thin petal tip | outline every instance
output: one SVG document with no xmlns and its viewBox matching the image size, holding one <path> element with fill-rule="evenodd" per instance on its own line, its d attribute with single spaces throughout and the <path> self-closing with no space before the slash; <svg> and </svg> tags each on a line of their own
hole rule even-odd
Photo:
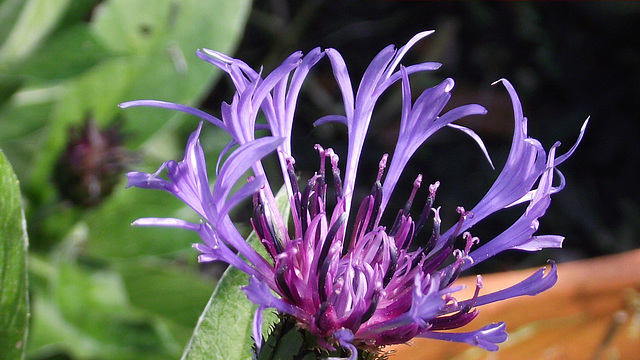
<svg viewBox="0 0 640 360">
<path fill-rule="evenodd" d="M 505 78 L 501 78 L 491 83 L 492 86 L 502 83 L 511 83 Z"/>
</svg>

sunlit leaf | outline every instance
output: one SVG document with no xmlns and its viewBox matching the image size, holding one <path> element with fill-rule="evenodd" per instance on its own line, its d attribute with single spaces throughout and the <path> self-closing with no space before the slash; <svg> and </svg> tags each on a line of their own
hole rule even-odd
<svg viewBox="0 0 640 360">
<path fill-rule="evenodd" d="M 27 279 L 26 264 L 27 238 L 18 181 L 9 163 L 0 150 L 0 354 L 7 359 L 23 359 L 27 332 L 28 305 L 27 298 Z"/>
<path fill-rule="evenodd" d="M 251 350 L 254 342 L 252 338 L 252 326 L 254 314 L 257 307 L 248 300 L 241 287 L 248 284 L 248 276 L 234 267 L 229 267 L 220 280 L 200 319 L 191 341 L 184 354 L 183 359 L 191 360 L 210 359 L 231 359 L 235 360 L 250 359 L 252 355 Z M 284 187 L 279 192 L 276 197 L 279 208 L 285 219 L 289 218 L 289 200 Z M 248 241 L 257 249 L 261 246 L 256 235 L 253 232 Z M 272 323 L 275 318 L 272 313 L 266 311 L 264 324 Z"/>
<path fill-rule="evenodd" d="M 229 267 L 221 278 L 199 321 L 196 329 L 183 358 L 191 360 L 202 359 L 231 359 L 238 360 L 251 358 L 251 349 L 253 342 L 251 337 L 253 314 L 256 308 L 239 288 L 248 283 L 248 276 L 235 268 Z"/>
<path fill-rule="evenodd" d="M 11 30 L 14 26 L 17 20 L 22 9 L 26 2 L 23 0 L 5 0 L 0 2 L 0 44 L 2 44 L 10 34 Z"/>
</svg>

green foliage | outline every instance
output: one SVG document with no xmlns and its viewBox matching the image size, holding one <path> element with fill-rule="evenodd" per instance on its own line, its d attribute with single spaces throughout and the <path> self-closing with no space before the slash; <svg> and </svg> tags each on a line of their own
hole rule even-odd
<svg viewBox="0 0 640 360">
<path fill-rule="evenodd" d="M 230 359 L 239 360 L 252 358 L 252 349 L 254 342 L 252 338 L 252 326 L 254 314 L 257 306 L 249 301 L 240 287 L 248 285 L 248 276 L 234 267 L 229 267 L 221 278 L 204 311 L 201 316 L 192 338 L 183 356 L 184 360 L 217 359 Z M 276 196 L 276 201 L 284 219 L 288 218 L 290 214 L 289 201 L 286 190 L 283 186 Z M 265 257 L 266 253 L 254 231 L 247 241 Z M 263 331 L 271 326 L 276 321 L 275 314 L 265 310 L 263 320 Z"/>
<path fill-rule="evenodd" d="M 79 24 L 71 28 L 63 31 L 50 41 L 45 43 L 26 59 L 15 65 L 14 74 L 32 78 L 47 80 L 57 80 L 80 75 L 114 54 L 110 54 L 93 34 L 87 24 Z M 72 52 L 68 50 L 78 46 L 82 48 Z"/>
<path fill-rule="evenodd" d="M 239 288 L 248 283 L 248 276 L 235 268 L 229 267 L 221 278 L 198 323 L 197 328 L 182 359 L 192 360 L 209 359 L 251 359 L 251 349 L 253 342 L 251 337 L 253 316 L 256 306 L 250 302 Z"/>
<path fill-rule="evenodd" d="M 40 274 L 49 285 L 47 290 L 39 292 L 33 301 L 33 319 L 30 343 L 30 357 L 44 357 L 49 353 L 65 353 L 79 359 L 153 359 L 175 356 L 179 346 L 161 321 L 132 307 L 128 302 L 126 289 L 118 273 L 108 268 L 97 268 L 89 269 L 79 263 L 74 254 L 59 252 L 48 264 L 32 256 L 33 263 L 42 270 L 48 268 L 46 272 Z"/>
<path fill-rule="evenodd" d="M 19 190 L 18 181 L 11 167 L 4 154 L 0 150 L 0 354 L 7 359 L 19 359 L 24 357 L 24 350 L 26 346 L 28 310 L 27 291 L 27 271 L 26 267 L 27 237 Z"/>
<path fill-rule="evenodd" d="M 275 325 L 261 348 L 258 356 L 258 360 L 291 360 L 295 359 L 310 360 L 314 360 L 320 357 L 320 353 L 315 350 L 317 343 L 317 339 L 308 332 L 297 328 L 295 320 L 287 316 L 282 316 L 279 322 Z"/>
<path fill-rule="evenodd" d="M 138 217 L 167 216 L 198 220 L 184 204 L 167 194 L 137 189 L 124 189 L 124 173 L 114 193 L 97 208 L 81 209 L 62 202 L 51 184 L 52 170 L 69 137 L 68 129 L 92 117 L 101 128 L 117 119 L 123 123 L 127 148 L 134 154 L 136 170 L 154 171 L 164 160 L 181 158 L 187 134 L 196 127 L 198 118 L 184 124 L 185 114 L 158 109 L 140 108 L 121 110 L 116 104 L 135 99 L 156 99 L 197 105 L 221 73 L 195 55 L 196 49 L 204 47 L 230 53 L 239 43 L 252 1 L 200 0 L 5 0 L 0 2 L 0 143 L 21 182 L 26 218 L 32 241 L 29 265 L 32 311 L 30 335 L 26 344 L 26 254 L 20 254 L 15 231 L 24 235 L 23 220 L 3 213 L 20 202 L 15 178 L 5 179 L 5 162 L 1 163 L 2 181 L 10 181 L 13 187 L 1 186 L 2 197 L 14 191 L 11 202 L 2 201 L 2 229 L 0 303 L 0 358 L 19 358 L 26 346 L 28 357 L 33 360 L 59 357 L 75 359 L 158 359 L 179 357 L 216 282 L 198 271 L 195 252 L 189 248 L 198 236 L 190 232 L 171 229 L 133 228 L 129 224 Z M 214 145 L 206 150 L 216 155 L 229 138 L 210 128 L 203 133 Z"/>
<path fill-rule="evenodd" d="M 193 271 L 186 268 L 182 269 L 169 262 L 154 258 L 140 259 L 136 262 L 124 261 L 110 264 L 89 259 L 80 254 L 82 243 L 83 230 L 79 229 L 45 259 L 33 254 L 31 258 L 31 270 L 33 282 L 44 284 L 33 298 L 33 317 L 29 345 L 31 358 L 45 357 L 51 353 L 64 353 L 78 359 L 144 359 L 175 358 L 179 356 L 197 319 L 197 311 L 192 311 L 202 307 L 210 293 L 210 282 L 199 278 Z"/>
</svg>

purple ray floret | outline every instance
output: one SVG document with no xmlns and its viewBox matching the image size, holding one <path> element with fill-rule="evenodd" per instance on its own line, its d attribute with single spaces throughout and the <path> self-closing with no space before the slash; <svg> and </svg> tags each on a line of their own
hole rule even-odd
<svg viewBox="0 0 640 360">
<path fill-rule="evenodd" d="M 203 242 L 193 245 L 200 253 L 199 261 L 224 261 L 250 275 L 249 284 L 243 289 L 249 299 L 258 305 L 253 334 L 260 348 L 260 325 L 263 309 L 272 308 L 295 319 L 298 327 L 318 336 L 320 345 L 329 349 L 340 347 L 355 359 L 359 350 L 370 351 L 420 337 L 468 343 L 492 351 L 507 338 L 504 323 L 490 324 L 468 333 L 449 332 L 473 321 L 479 311 L 476 307 L 518 296 L 534 295 L 553 287 L 558 277 L 553 262 L 546 274 L 544 268 L 510 288 L 484 295 L 480 276 L 472 299 L 455 299 L 456 281 L 461 272 L 506 250 L 534 251 L 562 245 L 562 235 L 536 235 L 540 218 L 545 214 L 553 195 L 565 186 L 564 176 L 555 168 L 573 153 L 585 130 L 583 126 L 576 144 L 565 154 L 556 158 L 557 143 L 547 152 L 539 141 L 527 135 L 527 122 L 514 87 L 506 80 L 501 80 L 513 102 L 515 126 L 510 154 L 493 185 L 470 212 L 463 208 L 442 210 L 434 204 L 440 183 L 436 181 L 426 189 L 429 197 L 416 218 L 412 216 L 414 196 L 422 188 L 423 175 L 416 177 L 411 194 L 403 210 L 386 209 L 406 165 L 417 149 L 436 132 L 446 126 L 464 132 L 476 142 L 493 167 L 486 148 L 477 133 L 454 122 L 465 116 L 486 114 L 486 108 L 476 104 L 463 105 L 444 112 L 455 84 L 450 78 L 412 97 L 409 75 L 437 69 L 440 65 L 428 62 L 405 66 L 400 63 L 412 45 L 433 32 L 418 33 L 402 48 L 386 47 L 374 58 L 364 74 L 355 93 L 344 59 L 336 49 L 315 49 L 305 55 L 296 51 L 267 76 L 241 61 L 212 50 L 197 51 L 199 57 L 228 73 L 236 89 L 231 102 L 222 104 L 219 118 L 188 106 L 149 100 L 127 102 L 121 106 L 154 106 L 190 113 L 228 132 L 232 139 L 219 159 L 216 181 L 209 182 L 204 153 L 198 141 L 202 125 L 190 136 L 183 161 L 167 161 L 154 173 L 129 172 L 129 186 L 163 190 L 181 199 L 202 217 L 199 225 L 178 219 L 141 218 L 135 225 L 175 227 L 198 232 Z M 345 125 L 349 142 L 344 169 L 335 151 L 314 145 L 320 159 L 318 171 L 308 179 L 298 179 L 291 147 L 291 136 L 298 96 L 309 71 L 326 55 L 343 98 L 344 114 L 321 115 L 315 126 L 334 121 Z M 357 170 L 376 101 L 395 82 L 402 88 L 402 107 L 397 144 L 391 156 L 384 154 L 376 174 L 362 174 Z M 479 241 L 468 229 L 491 214 L 519 204 L 527 204 L 520 218 L 490 241 Z M 247 198 L 252 200 L 253 214 L 249 220 L 267 253 L 264 257 L 251 247 L 228 215 L 233 207 Z M 279 161 L 282 176 L 291 210 L 291 219 L 282 216 L 275 201 L 274 191 L 260 161 L 274 151 Z M 357 176 L 373 182 L 371 193 L 362 200 L 353 201 Z M 441 233 L 441 213 L 458 218 L 455 225 Z M 380 224 L 385 211 L 394 211 L 394 223 Z M 269 129 L 270 136 L 256 138 L 256 129 Z M 255 125 L 260 113 L 267 119 L 267 125 Z M 465 245 L 460 249 L 453 246 L 460 238 Z M 252 176 L 242 178 L 250 169 Z M 555 175 L 560 184 L 553 185 Z M 234 192 L 238 182 L 244 183 Z"/>
</svg>

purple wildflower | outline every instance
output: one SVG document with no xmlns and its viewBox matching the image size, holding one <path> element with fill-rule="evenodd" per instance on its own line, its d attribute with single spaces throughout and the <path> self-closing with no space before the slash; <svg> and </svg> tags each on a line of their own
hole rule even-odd
<svg viewBox="0 0 640 360">
<path fill-rule="evenodd" d="M 416 178 L 411 196 L 392 224 L 379 224 L 404 168 L 415 151 L 434 133 L 446 125 L 472 136 L 489 159 L 484 143 L 472 130 L 452 123 L 462 117 L 487 113 L 482 106 L 474 104 L 457 107 L 441 115 L 455 85 L 451 78 L 425 91 L 412 102 L 409 74 L 437 69 L 441 64 L 427 62 L 405 67 L 399 64 L 411 46 L 432 32 L 422 32 L 398 50 L 389 45 L 378 54 L 366 70 L 355 95 L 344 60 L 335 49 L 314 49 L 308 54 L 294 53 L 265 78 L 245 63 L 212 50 L 197 51 L 198 56 L 227 72 L 237 90 L 230 104 L 222 103 L 221 119 L 184 105 L 155 101 L 135 101 L 121 104 L 121 108 L 146 105 L 178 110 L 198 116 L 231 134 L 232 140 L 223 153 L 231 153 L 217 170 L 217 177 L 211 191 L 202 148 L 198 142 L 201 126 L 190 137 L 183 161 L 168 161 L 154 174 L 130 172 L 128 186 L 166 190 L 184 201 L 204 219 L 199 225 L 177 219 L 140 218 L 134 225 L 178 227 L 198 232 L 203 242 L 193 246 L 201 253 L 199 261 L 222 260 L 251 275 L 244 290 L 248 298 L 259 306 L 253 331 L 258 348 L 261 344 L 260 325 L 264 308 L 272 308 L 295 319 L 297 326 L 318 337 L 320 346 L 326 349 L 342 348 L 355 360 L 358 350 L 373 351 L 385 345 L 403 343 L 417 337 L 466 342 L 493 351 L 507 338 L 504 323 L 490 324 L 470 333 L 445 332 L 471 322 L 478 313 L 475 307 L 513 297 L 541 293 L 555 284 L 557 277 L 554 262 L 545 276 L 544 268 L 518 284 L 493 294 L 481 294 L 482 280 L 479 275 L 474 297 L 462 300 L 455 298 L 457 276 L 464 270 L 509 248 L 530 251 L 561 246 L 563 237 L 555 235 L 535 236 L 539 219 L 550 205 L 550 195 L 561 190 L 566 182 L 556 167 L 571 155 L 583 136 L 584 126 L 575 145 L 563 156 L 555 157 L 557 144 L 547 153 L 538 140 L 527 136 L 527 125 L 516 92 L 508 81 L 501 80 L 512 99 L 515 118 L 515 130 L 509 158 L 492 187 L 471 211 L 458 207 L 458 222 L 441 234 L 441 209 L 434 205 L 439 182 L 427 186 L 428 198 L 416 222 L 411 215 L 412 201 L 424 182 L 421 175 Z M 291 132 L 298 95 L 309 69 L 327 55 L 343 97 L 346 114 L 321 117 L 315 125 L 335 120 L 348 126 L 348 152 L 342 177 L 338 155 L 316 144 L 320 160 L 319 170 L 301 186 L 296 175 L 291 146 Z M 370 195 L 354 205 L 353 195 L 360 155 L 377 99 L 393 84 L 399 82 L 402 87 L 402 111 L 399 137 L 392 157 L 382 156 Z M 519 203 L 529 203 L 521 217 L 507 230 L 473 250 L 479 239 L 471 235 L 469 228 L 491 214 Z M 273 192 L 260 160 L 275 150 L 290 202 L 293 227 L 278 211 Z M 251 196 L 254 212 L 250 222 L 269 255 L 265 259 L 249 245 L 227 215 L 236 204 Z M 231 195 L 231 187 L 251 168 L 254 174 L 240 189 Z M 417 250 L 410 246 L 418 238 L 422 238 L 427 222 L 432 222 L 432 232 Z M 333 188 L 334 208 L 327 207 L 327 188 Z M 255 139 L 257 129 L 269 129 L 272 135 Z M 267 126 L 255 123 L 260 112 L 267 118 Z M 463 238 L 465 248 L 454 249 L 456 239 Z M 552 185 L 554 174 L 561 178 L 558 186 Z M 158 176 L 165 169 L 168 180 Z"/>
</svg>

